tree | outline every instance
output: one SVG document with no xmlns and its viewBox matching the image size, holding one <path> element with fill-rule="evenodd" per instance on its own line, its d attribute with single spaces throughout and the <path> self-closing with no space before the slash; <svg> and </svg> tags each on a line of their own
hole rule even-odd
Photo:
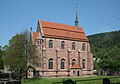
<svg viewBox="0 0 120 84">
<path fill-rule="evenodd" d="M 29 34 L 27 32 L 23 32 L 25 33 L 17 34 L 15 36 L 14 35 L 10 41 L 9 39 L 9 44 L 7 50 L 6 48 L 5 56 L 3 58 L 5 65 L 9 65 L 12 71 L 13 71 L 17 73 L 22 75 L 23 77 L 24 75 L 24 73 L 27 69 L 27 64 L 30 63 L 34 64 L 38 62 L 36 60 L 37 56 L 36 52 L 36 47 L 33 43 L 32 45 Z"/>
<path fill-rule="evenodd" d="M 119 63 L 120 57 L 120 38 L 119 40 L 120 36 L 120 30 L 118 31 L 110 32 L 97 34 L 89 36 L 88 36 L 90 43 L 91 46 L 91 50 L 93 54 L 95 59 L 94 63 L 95 65 L 95 69 L 101 69 L 108 73 L 108 75 L 116 75 L 116 73 L 120 72 L 120 61 Z"/>
<path fill-rule="evenodd" d="M 3 54 L 2 47 L 0 45 L 0 69 L 3 69 L 3 62 L 2 58 Z"/>
<path fill-rule="evenodd" d="M 119 63 L 120 57 L 120 52 L 117 51 L 120 51 L 120 49 L 116 46 L 112 47 L 114 48 L 108 50 L 105 54 L 104 53 L 102 57 L 101 55 L 101 59 L 98 63 L 98 65 L 110 75 L 116 75 L 116 72 L 117 74 L 119 70 L 120 72 L 120 61 Z"/>
</svg>

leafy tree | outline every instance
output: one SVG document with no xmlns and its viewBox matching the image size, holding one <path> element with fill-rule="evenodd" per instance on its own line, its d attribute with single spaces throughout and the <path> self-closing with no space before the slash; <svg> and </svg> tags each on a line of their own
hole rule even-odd
<svg viewBox="0 0 120 84">
<path fill-rule="evenodd" d="M 120 30 L 118 31 L 110 32 L 97 34 L 88 36 L 90 42 L 91 48 L 91 50 L 93 54 L 95 59 L 94 62 L 95 66 L 93 67 L 96 69 L 101 69 L 105 71 L 109 74 L 112 75 L 116 75 L 116 72 L 117 74 L 120 70 L 120 61 L 119 63 L 120 57 L 120 38 L 119 40 L 120 36 Z"/>
<path fill-rule="evenodd" d="M 3 62 L 2 58 L 3 54 L 2 47 L 0 45 L 0 69 L 3 69 Z"/>
<path fill-rule="evenodd" d="M 37 53 L 36 48 L 36 47 L 33 43 L 32 45 L 29 34 L 27 32 L 23 32 L 25 33 L 17 34 L 15 36 L 14 35 L 10 41 L 9 39 L 9 43 L 8 48 L 6 48 L 5 56 L 3 58 L 5 65 L 9 65 L 12 71 L 13 71 L 22 75 L 23 76 L 25 71 L 27 70 L 27 65 L 30 64 L 34 65 L 38 62 L 36 60 L 38 56 L 37 57 L 36 51 Z"/>
</svg>

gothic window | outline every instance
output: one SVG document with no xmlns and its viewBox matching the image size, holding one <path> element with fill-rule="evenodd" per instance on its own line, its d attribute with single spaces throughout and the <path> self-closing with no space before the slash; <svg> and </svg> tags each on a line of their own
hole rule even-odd
<svg viewBox="0 0 120 84">
<path fill-rule="evenodd" d="M 64 49 L 65 47 L 65 42 L 63 40 L 61 43 L 61 49 Z"/>
<path fill-rule="evenodd" d="M 37 39 L 36 42 L 37 45 L 39 45 L 43 43 L 43 40 L 41 39 Z"/>
<path fill-rule="evenodd" d="M 62 59 L 61 62 L 61 69 L 65 69 L 65 59 Z"/>
<path fill-rule="evenodd" d="M 76 60 L 74 58 L 72 61 L 72 67 L 76 62 Z"/>
<path fill-rule="evenodd" d="M 36 42 L 37 46 L 39 44 L 39 40 L 37 40 Z"/>
<path fill-rule="evenodd" d="M 48 61 L 48 67 L 49 69 L 53 69 L 53 59 L 51 57 Z"/>
<path fill-rule="evenodd" d="M 82 69 L 85 69 L 85 59 L 83 59 L 82 62 Z"/>
<path fill-rule="evenodd" d="M 41 44 L 41 41 L 37 39 L 36 42 L 37 45 Z"/>
<path fill-rule="evenodd" d="M 53 41 L 51 40 L 49 40 L 49 48 L 53 48 Z"/>
<path fill-rule="evenodd" d="M 82 46 L 82 50 L 85 50 L 85 43 L 83 43 Z"/>
<path fill-rule="evenodd" d="M 75 42 L 73 42 L 72 45 L 72 50 L 75 50 Z"/>
</svg>

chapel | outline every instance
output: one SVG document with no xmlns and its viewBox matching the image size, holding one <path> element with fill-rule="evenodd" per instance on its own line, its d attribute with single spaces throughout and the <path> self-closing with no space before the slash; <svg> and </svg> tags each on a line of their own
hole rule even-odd
<svg viewBox="0 0 120 84">
<path fill-rule="evenodd" d="M 92 75 L 93 73 L 93 55 L 90 50 L 90 46 L 89 41 L 87 37 L 84 32 L 82 27 L 79 27 L 79 22 L 78 17 L 76 12 L 75 25 L 75 26 L 68 25 L 66 24 L 62 24 L 54 22 L 49 22 L 41 20 L 38 20 L 37 28 L 36 32 L 31 31 L 32 43 L 36 45 L 37 47 L 38 53 L 39 59 L 38 57 L 39 63 L 39 64 L 33 66 L 31 65 L 35 70 L 37 72 L 38 76 L 43 77 L 75 77 L 87 75 Z M 34 77 L 35 73 L 34 75 L 30 70 L 29 73 L 28 77 Z"/>
</svg>

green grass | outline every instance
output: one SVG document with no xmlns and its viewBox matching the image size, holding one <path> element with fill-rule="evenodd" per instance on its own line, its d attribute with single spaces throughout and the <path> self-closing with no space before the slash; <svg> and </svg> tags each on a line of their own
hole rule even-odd
<svg viewBox="0 0 120 84">
<path fill-rule="evenodd" d="M 54 82 L 63 82 L 63 80 L 72 79 L 72 80 L 77 82 L 77 84 L 102 84 L 102 79 L 105 78 L 109 78 L 112 83 L 114 83 L 119 82 L 120 84 L 120 77 L 106 76 L 96 76 L 92 77 L 87 77 L 73 78 L 46 78 L 32 79 L 28 79 L 22 80 L 22 84 L 51 84 Z M 63 83 L 53 83 L 55 84 L 61 84 Z"/>
</svg>

